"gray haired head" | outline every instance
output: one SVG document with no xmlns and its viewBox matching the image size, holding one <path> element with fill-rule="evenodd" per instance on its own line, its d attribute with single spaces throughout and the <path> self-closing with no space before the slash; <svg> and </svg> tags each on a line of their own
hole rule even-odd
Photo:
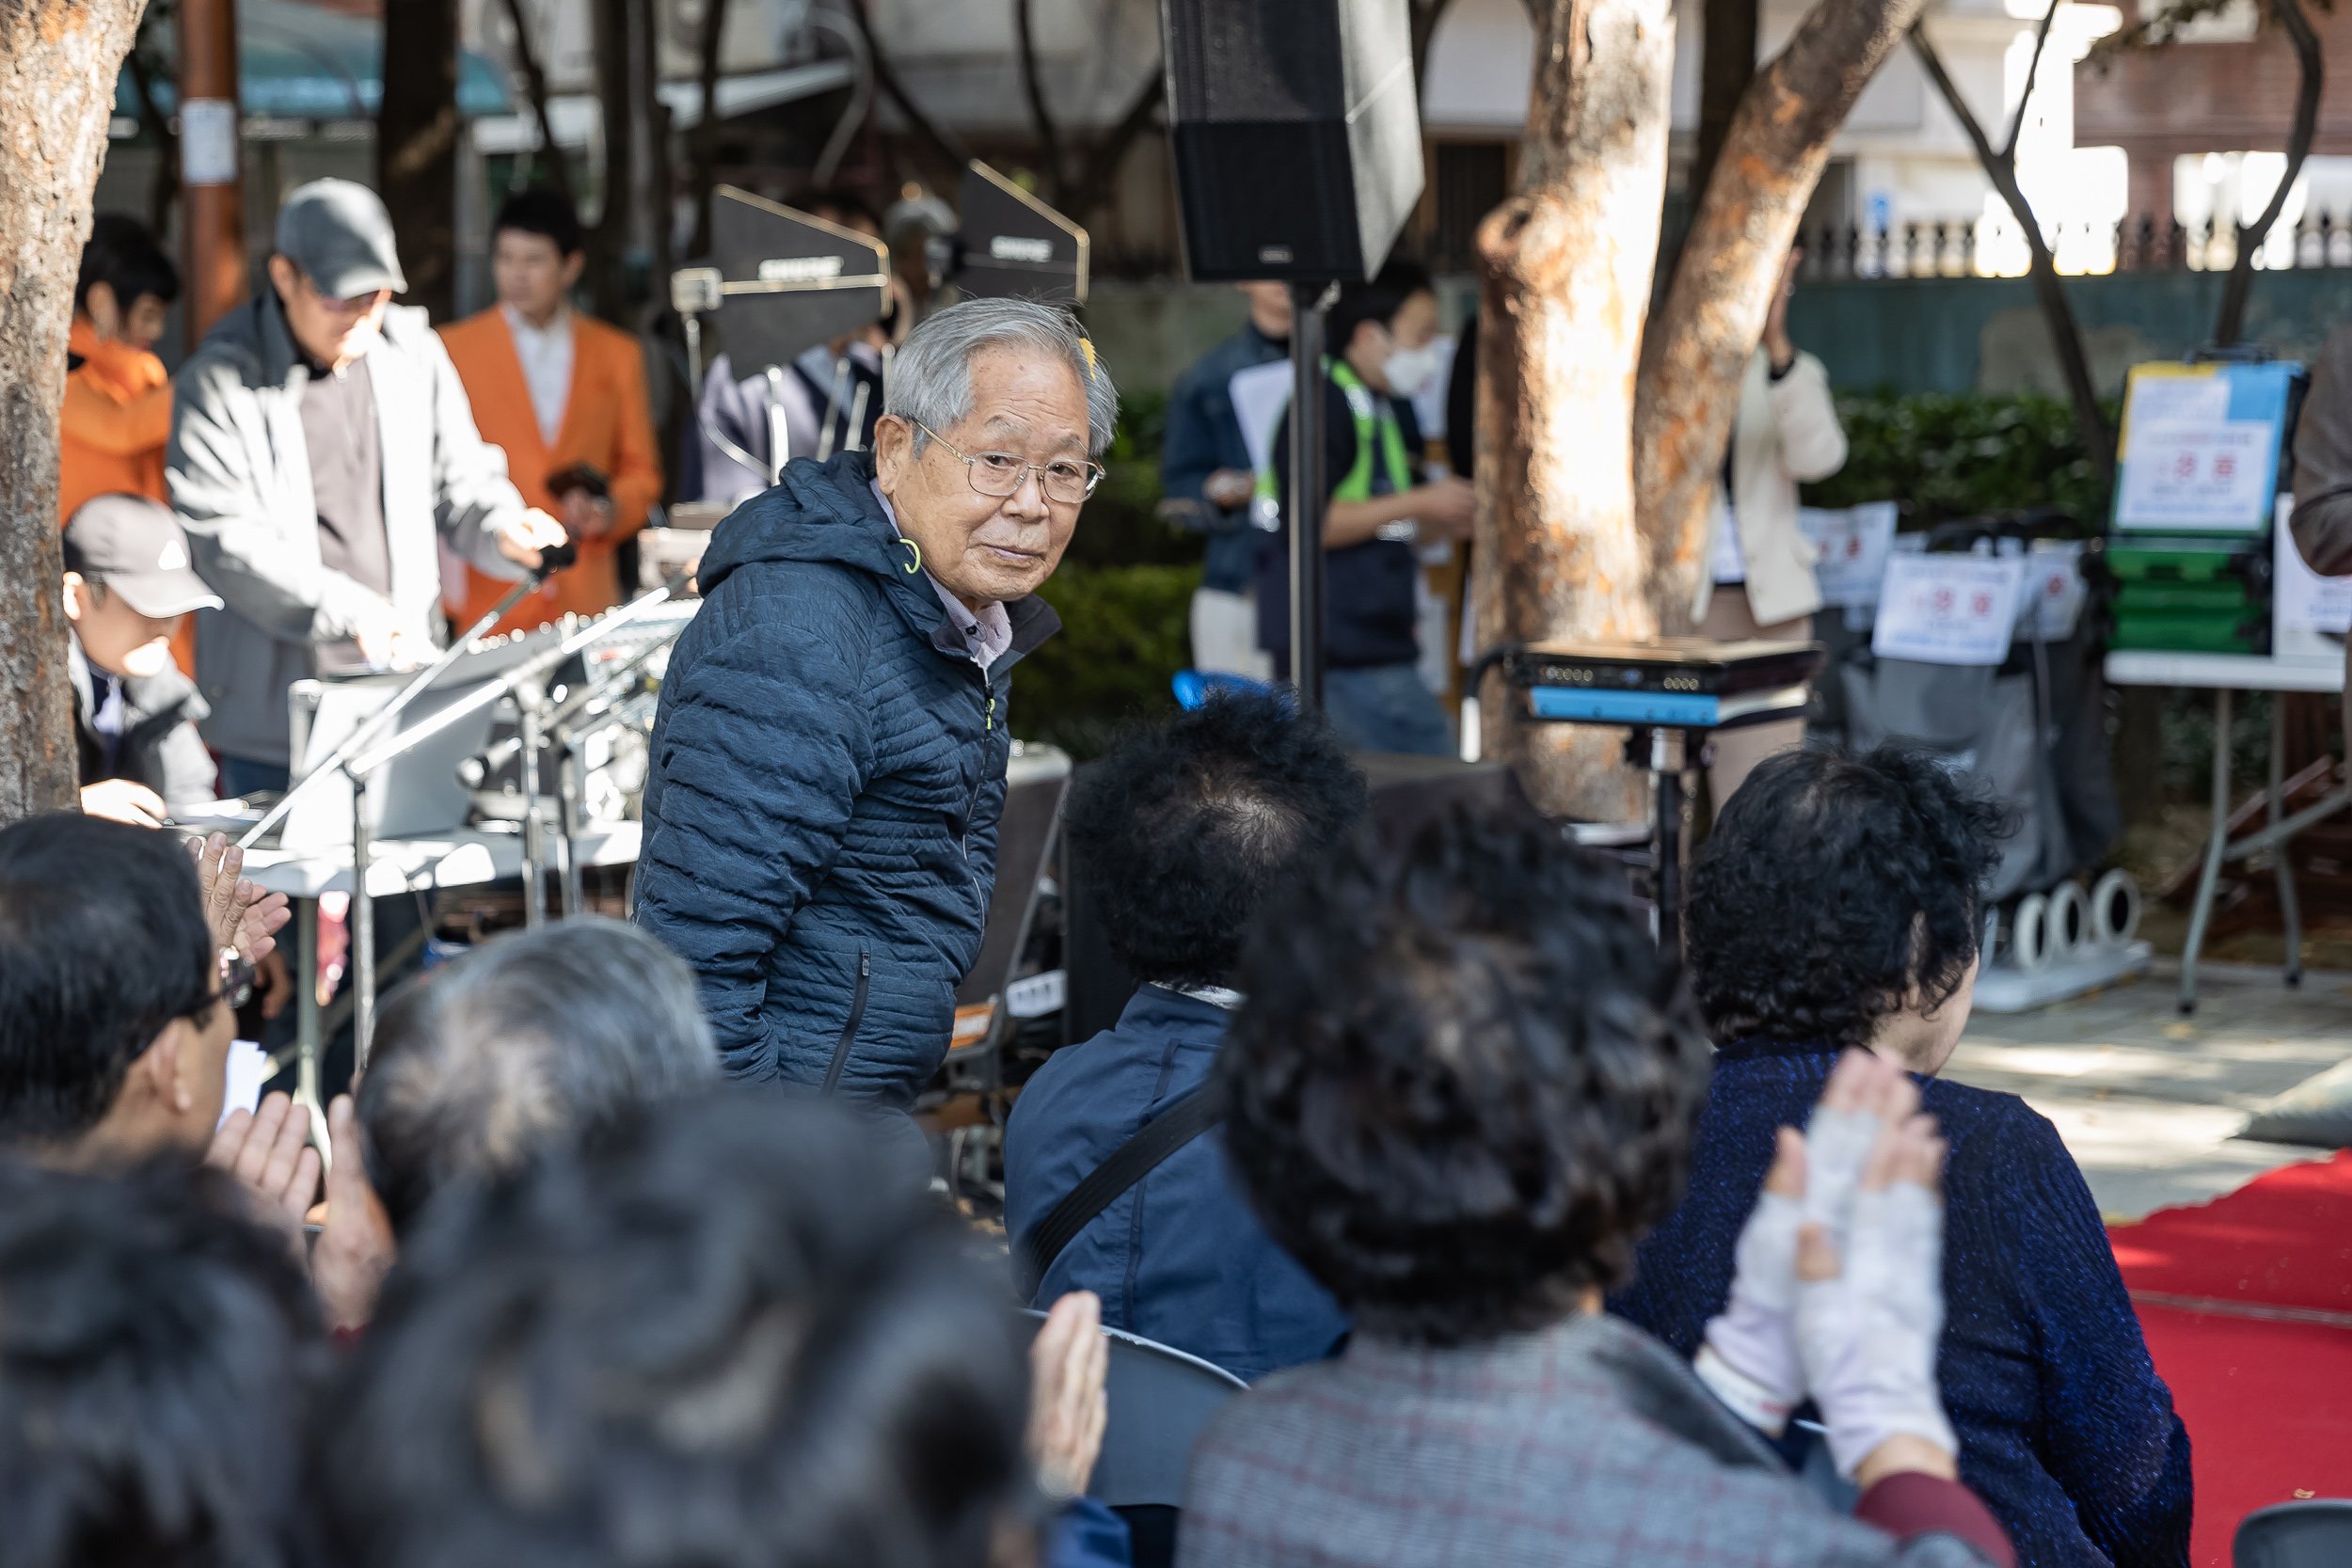
<svg viewBox="0 0 2352 1568">
<path fill-rule="evenodd" d="M 972 362 L 980 352 L 999 348 L 1025 349 L 1065 362 L 1085 390 L 1089 411 L 1089 456 L 1099 455 L 1109 444 L 1118 409 L 1117 392 L 1108 372 L 1069 311 L 1031 300 L 1004 298 L 968 299 L 933 314 L 915 328 L 892 357 L 885 388 L 884 412 L 944 432 L 973 410 Z M 913 452 L 919 456 L 930 439 L 920 427 L 913 434 Z"/>
<path fill-rule="evenodd" d="M 673 953 L 631 925 L 584 916 L 532 931 L 504 935 L 400 989 L 383 1008 L 356 1100 L 371 1159 L 371 1176 L 395 1226 L 404 1228 L 433 1194 L 452 1181 L 503 1175 L 549 1147 L 596 1132 L 634 1106 L 677 1095 L 716 1078 L 719 1066 L 690 971 Z"/>
</svg>

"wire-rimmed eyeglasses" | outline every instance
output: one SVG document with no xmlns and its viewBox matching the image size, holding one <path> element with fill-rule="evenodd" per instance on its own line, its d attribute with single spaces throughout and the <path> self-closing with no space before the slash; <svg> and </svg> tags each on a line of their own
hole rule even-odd
<svg viewBox="0 0 2352 1568">
<path fill-rule="evenodd" d="M 1089 499 L 1107 472 L 1101 465 L 1086 460 L 1058 459 L 1045 465 L 1031 464 L 1014 454 L 993 451 L 966 454 L 920 420 L 914 423 L 966 466 L 970 485 L 976 493 L 995 499 L 1016 495 L 1027 474 L 1035 473 L 1044 495 L 1052 501 L 1076 506 Z"/>
</svg>

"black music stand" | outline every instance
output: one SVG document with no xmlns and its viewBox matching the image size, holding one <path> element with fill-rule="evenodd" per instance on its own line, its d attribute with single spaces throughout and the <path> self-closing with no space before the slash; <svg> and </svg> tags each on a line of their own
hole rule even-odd
<svg viewBox="0 0 2352 1568">
<path fill-rule="evenodd" d="M 1465 689 L 1476 691 L 1488 669 L 1499 666 L 1507 688 L 1524 695 L 1508 709 L 1514 722 L 1560 722 L 1626 729 L 1629 753 L 1645 752 L 1654 786 L 1653 877 L 1660 946 L 1678 951 L 1683 904 L 1680 843 L 1685 797 L 1682 776 L 1708 737 L 1724 731 L 1807 717 L 1814 711 L 1809 684 L 1827 662 L 1821 644 L 1798 641 L 1719 642 L 1699 638 L 1670 638 L 1644 643 L 1503 644 L 1485 654 L 1471 672 Z"/>
</svg>

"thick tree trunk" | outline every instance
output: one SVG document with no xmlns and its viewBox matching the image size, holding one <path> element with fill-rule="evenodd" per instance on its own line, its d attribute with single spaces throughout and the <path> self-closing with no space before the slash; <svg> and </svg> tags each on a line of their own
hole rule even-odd
<svg viewBox="0 0 2352 1568">
<path fill-rule="evenodd" d="M 1822 0 L 1742 96 L 1682 250 L 1664 303 L 1649 326 L 1632 429 L 1641 532 L 1648 552 L 1650 603 L 1663 631 L 1687 633 L 1707 537 L 1707 519 L 1737 408 L 1740 377 L 1757 344 L 1784 262 L 1836 135 L 1861 91 L 1918 15 L 1923 0 Z"/>
<path fill-rule="evenodd" d="M 1479 496 L 1474 596 L 1478 643 L 1650 637 L 1657 622 L 1644 593 L 1645 562 L 1635 526 L 1630 432 L 1638 350 L 1656 258 L 1666 157 L 1674 26 L 1670 0 L 1549 0 L 1535 8 L 1537 71 L 1520 163 L 1520 191 L 1481 224 L 1478 241 L 1483 272 L 1478 370 Z M 1532 799 L 1547 812 L 1625 821 L 1645 811 L 1642 776 L 1622 767 L 1623 738 L 1597 728 L 1518 722 L 1498 677 L 1482 689 L 1487 753 L 1510 760 Z"/>
<path fill-rule="evenodd" d="M 378 187 L 398 239 L 402 269 L 409 287 L 403 303 L 425 308 L 437 322 L 448 321 L 454 313 L 456 153 L 459 132 L 457 106 L 458 25 L 456 0 L 398 0 L 384 9 L 383 87 L 377 120 Z"/>
<path fill-rule="evenodd" d="M 595 315 L 613 323 L 628 320 L 626 257 L 630 241 L 630 203 L 635 185 L 633 71 L 629 53 L 630 27 L 628 13 L 633 0 L 590 0 L 604 164 L 597 221 L 586 232 L 584 281 Z"/>
<path fill-rule="evenodd" d="M 2312 145 L 2324 82 L 2324 64 L 2320 43 L 2298 0 L 2269 0 L 2268 9 L 2287 34 L 2297 58 L 2298 86 L 2295 115 L 2286 149 L 2286 166 L 2269 202 L 2255 223 L 2238 230 L 2235 254 L 2217 319 L 2214 341 L 2222 347 L 2234 344 L 2242 335 L 2245 310 L 2250 293 L 2254 258 L 2278 220 Z"/>
<path fill-rule="evenodd" d="M 117 72 L 135 36 L 142 0 L 0 0 L 0 823 L 76 804 L 77 776 L 60 587 L 63 567 L 57 529 L 58 419 L 78 259 L 89 232 L 93 189 L 104 158 Z"/>
</svg>

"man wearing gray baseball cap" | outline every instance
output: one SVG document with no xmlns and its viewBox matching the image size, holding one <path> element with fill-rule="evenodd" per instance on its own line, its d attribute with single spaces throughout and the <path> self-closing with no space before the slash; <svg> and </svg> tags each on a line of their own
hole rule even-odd
<svg viewBox="0 0 2352 1568">
<path fill-rule="evenodd" d="M 222 756 L 221 790 L 233 795 L 286 786 L 290 759 L 287 687 L 317 673 L 412 667 L 432 656 L 440 589 L 437 540 L 490 576 L 517 579 L 567 537 L 555 518 L 529 507 L 507 477 L 503 453 L 481 439 L 463 387 L 423 309 L 390 308 L 390 295 L 405 289 L 391 224 L 375 193 L 350 182 L 323 178 L 294 189 L 280 207 L 267 286 L 216 325 L 178 373 L 166 477 L 199 573 L 224 605 L 199 617 L 197 682 L 212 710 L 202 735 Z"/>
</svg>

